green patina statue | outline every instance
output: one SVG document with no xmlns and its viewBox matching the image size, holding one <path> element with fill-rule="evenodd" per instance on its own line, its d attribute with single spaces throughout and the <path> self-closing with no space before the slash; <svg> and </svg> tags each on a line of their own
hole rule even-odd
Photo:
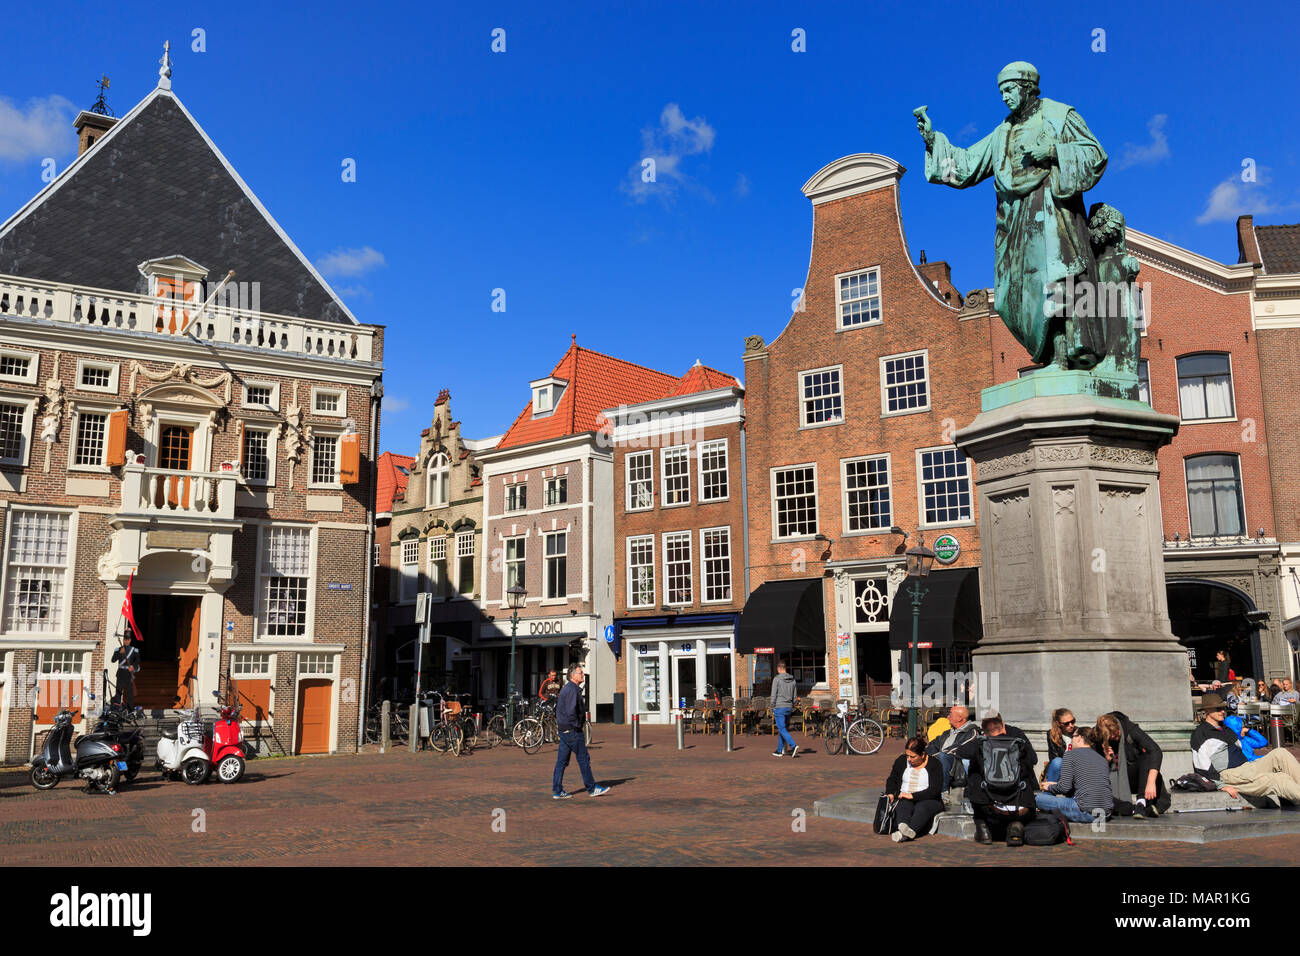
<svg viewBox="0 0 1300 956">
<path fill-rule="evenodd" d="M 953 146 L 944 134 L 933 130 L 924 105 L 913 112 L 926 145 L 925 172 L 928 181 L 965 189 L 993 176 L 998 201 L 995 232 L 996 311 L 1036 362 L 1061 369 L 1090 371 L 1108 384 L 1100 390 L 1121 398 L 1137 398 L 1137 303 L 1132 286 L 1139 264 L 1126 250 L 1123 216 L 1115 208 L 1098 203 L 1086 214 L 1083 194 L 1101 180 L 1108 154 L 1073 107 L 1039 96 L 1039 74 L 1032 64 L 1016 60 L 998 74 L 998 87 L 1010 114 L 994 131 L 968 149 Z"/>
</svg>

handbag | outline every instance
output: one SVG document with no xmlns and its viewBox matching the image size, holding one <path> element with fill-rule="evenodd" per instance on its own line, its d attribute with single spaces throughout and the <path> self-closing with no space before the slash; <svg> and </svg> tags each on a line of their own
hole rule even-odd
<svg viewBox="0 0 1300 956">
<path fill-rule="evenodd" d="M 888 795 L 882 794 L 878 801 L 873 826 L 873 832 L 880 834 L 888 834 L 893 832 L 898 803 L 897 799 L 890 799 Z"/>
</svg>

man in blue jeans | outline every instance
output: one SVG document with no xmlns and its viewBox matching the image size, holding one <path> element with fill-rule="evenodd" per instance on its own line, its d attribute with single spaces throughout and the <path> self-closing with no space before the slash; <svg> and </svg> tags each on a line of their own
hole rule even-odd
<svg viewBox="0 0 1300 956">
<path fill-rule="evenodd" d="M 581 665 L 570 668 L 569 681 L 560 692 L 556 705 L 556 719 L 560 738 L 556 764 L 553 775 L 553 799 L 566 799 L 573 796 L 563 789 L 563 777 L 569 762 L 570 754 L 576 754 L 581 775 L 586 789 L 590 796 L 599 796 L 608 792 L 609 788 L 597 785 L 592 774 L 583 731 L 585 716 L 581 686 L 584 676 Z"/>
<path fill-rule="evenodd" d="M 791 758 L 796 756 L 798 748 L 787 729 L 787 720 L 795 704 L 797 683 L 794 677 L 787 673 L 787 667 L 784 660 L 778 660 L 777 673 L 772 682 L 770 703 L 773 711 L 776 729 L 780 736 L 780 742 L 774 756 L 784 756 L 784 747 L 789 745 Z"/>
<path fill-rule="evenodd" d="M 1113 801 L 1108 760 L 1092 747 L 1092 741 L 1088 731 L 1081 731 L 1074 736 L 1072 748 L 1061 758 L 1060 781 L 1046 781 L 1042 791 L 1035 794 L 1036 809 L 1048 811 L 1058 810 L 1070 822 L 1087 823 L 1108 818 L 1112 812 Z"/>
</svg>

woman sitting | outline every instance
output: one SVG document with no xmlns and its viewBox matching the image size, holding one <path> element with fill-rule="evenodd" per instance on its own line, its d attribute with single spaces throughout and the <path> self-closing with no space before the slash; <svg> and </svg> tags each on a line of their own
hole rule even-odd
<svg viewBox="0 0 1300 956">
<path fill-rule="evenodd" d="M 1160 772 L 1163 754 L 1159 746 L 1134 722 L 1121 712 L 1116 711 L 1099 717 L 1094 732 L 1094 747 L 1110 760 L 1114 813 L 1121 815 L 1142 815 L 1153 817 L 1168 811 L 1172 800 Z M 1135 794 L 1139 796 L 1132 803 L 1128 798 Z"/>
<path fill-rule="evenodd" d="M 1257 698 L 1260 703 L 1265 703 L 1270 701 L 1271 697 L 1267 686 L 1264 680 L 1257 680 Z"/>
<path fill-rule="evenodd" d="M 1058 811 L 1070 822 L 1088 823 L 1111 816 L 1113 802 L 1109 766 L 1106 758 L 1092 747 L 1094 731 L 1082 728 L 1072 740 L 1072 748 L 1065 753 L 1061 761 L 1059 781 L 1049 781 L 1035 797 L 1037 810 Z"/>
<path fill-rule="evenodd" d="M 1257 751 L 1266 750 L 1269 746 L 1269 742 L 1259 731 L 1246 727 L 1241 717 L 1234 715 L 1224 718 L 1223 725 L 1237 735 L 1239 745 L 1248 762 L 1256 760 L 1263 754 Z"/>
<path fill-rule="evenodd" d="M 1067 708 L 1059 708 L 1053 712 L 1050 729 L 1047 734 L 1048 754 L 1048 762 L 1045 767 L 1043 781 L 1058 781 L 1060 777 L 1062 758 L 1072 748 L 1076 730 L 1076 720 L 1072 712 Z"/>
<path fill-rule="evenodd" d="M 916 839 L 918 835 L 928 832 L 934 819 L 944 809 L 941 797 L 943 785 L 943 772 L 939 761 L 926 753 L 927 742 L 925 736 L 918 735 L 906 741 L 905 752 L 896 759 L 886 783 L 886 795 L 898 801 L 895 822 L 896 830 L 891 836 L 895 843 Z"/>
</svg>

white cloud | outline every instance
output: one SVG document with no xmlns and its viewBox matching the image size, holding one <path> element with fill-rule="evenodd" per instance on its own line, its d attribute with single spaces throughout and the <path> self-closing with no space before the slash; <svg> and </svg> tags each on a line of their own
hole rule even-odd
<svg viewBox="0 0 1300 956">
<path fill-rule="evenodd" d="M 1144 145 L 1126 143 L 1115 168 L 1121 170 L 1137 165 L 1148 165 L 1158 163 L 1170 157 L 1171 153 L 1164 130 L 1168 114 L 1157 114 L 1148 121 L 1147 126 L 1151 141 Z"/>
<path fill-rule="evenodd" d="M 77 110 L 70 101 L 58 95 L 52 95 L 42 98 L 34 98 L 28 101 L 24 110 L 9 100 L 0 98 L 0 159 L 18 162 L 65 154 L 76 147 L 76 137 L 72 126 Z"/>
<path fill-rule="evenodd" d="M 686 157 L 710 152 L 715 139 L 715 131 L 703 117 L 686 118 L 678 104 L 669 102 L 662 110 L 658 127 L 648 127 L 642 130 L 642 156 L 631 168 L 623 188 L 638 202 L 644 202 L 653 195 L 668 202 L 684 187 L 711 197 L 707 190 L 692 179 L 682 168 L 682 160 Z M 646 158 L 654 159 L 654 181 L 646 182 L 643 178 Z"/>
<path fill-rule="evenodd" d="M 1262 188 L 1269 183 L 1268 169 L 1260 166 L 1256 172 L 1257 181 L 1252 183 L 1242 182 L 1240 174 L 1235 174 L 1214 187 L 1207 199 L 1206 208 L 1196 220 L 1198 224 L 1235 221 L 1238 216 L 1266 214 L 1279 211 L 1279 207 L 1270 200 Z"/>
<path fill-rule="evenodd" d="M 393 396 L 385 395 L 382 403 L 382 407 L 385 412 L 404 412 L 410 408 L 410 403 L 408 399 Z"/>
<path fill-rule="evenodd" d="M 744 173 L 739 173 L 736 184 L 734 188 L 735 194 L 739 197 L 744 197 L 748 195 L 750 191 L 750 182 L 748 178 Z"/>
<path fill-rule="evenodd" d="M 369 246 L 357 248 L 340 248 L 320 258 L 317 262 L 317 267 L 323 275 L 338 277 L 357 277 L 375 268 L 384 266 L 386 263 L 383 254 Z"/>
</svg>

